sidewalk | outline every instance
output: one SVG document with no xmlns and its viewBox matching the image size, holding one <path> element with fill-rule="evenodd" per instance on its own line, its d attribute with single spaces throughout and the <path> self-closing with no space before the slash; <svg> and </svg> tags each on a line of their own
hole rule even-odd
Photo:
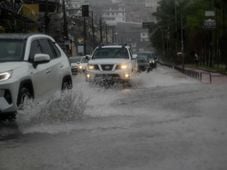
<svg viewBox="0 0 227 170">
<path fill-rule="evenodd" d="M 200 75 L 200 81 L 204 83 L 215 84 L 227 84 L 227 75 L 221 74 L 222 73 L 211 72 L 204 70 L 199 69 L 187 68 L 186 66 L 185 70 L 190 70 L 196 72 Z"/>
<path fill-rule="evenodd" d="M 210 72 L 205 70 L 192 68 L 190 67 L 185 67 L 183 71 L 182 66 L 169 64 L 159 62 L 161 65 L 176 69 L 177 70 L 191 77 L 199 80 L 203 83 L 219 85 L 223 84 L 227 84 L 227 75 L 222 74 L 220 73 L 214 72 Z"/>
</svg>

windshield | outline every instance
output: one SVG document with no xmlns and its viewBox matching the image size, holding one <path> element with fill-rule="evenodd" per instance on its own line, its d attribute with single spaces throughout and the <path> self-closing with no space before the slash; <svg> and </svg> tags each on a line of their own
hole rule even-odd
<svg viewBox="0 0 227 170">
<path fill-rule="evenodd" d="M 98 48 L 95 52 L 93 56 L 93 59 L 111 58 L 123 58 L 128 59 L 129 57 L 128 52 L 126 48 Z"/>
<path fill-rule="evenodd" d="M 138 58 L 144 57 L 150 59 L 154 58 L 154 57 L 153 53 L 139 53 L 136 55 L 138 55 L 137 59 Z"/>
<path fill-rule="evenodd" d="M 137 55 L 137 60 L 141 61 L 145 61 L 149 58 L 145 55 L 139 55 L 138 57 Z"/>
<path fill-rule="evenodd" d="M 84 56 L 81 60 L 81 63 L 88 63 L 88 59 L 85 57 Z"/>
<path fill-rule="evenodd" d="M 12 40 L 4 39 L 0 39 L 0 62 L 13 61 L 21 61 L 23 60 L 24 44 L 23 40 Z"/>
</svg>

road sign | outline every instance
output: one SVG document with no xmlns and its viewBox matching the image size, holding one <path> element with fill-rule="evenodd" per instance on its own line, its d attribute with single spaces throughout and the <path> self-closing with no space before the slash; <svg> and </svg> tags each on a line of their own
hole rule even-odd
<svg viewBox="0 0 227 170">
<path fill-rule="evenodd" d="M 203 25 L 205 29 L 211 29 L 211 30 L 216 28 L 216 20 L 214 19 L 209 18 L 209 19 L 204 20 L 204 25 Z"/>
<path fill-rule="evenodd" d="M 214 17 L 215 15 L 215 11 L 205 11 L 205 16 L 208 17 Z"/>
</svg>

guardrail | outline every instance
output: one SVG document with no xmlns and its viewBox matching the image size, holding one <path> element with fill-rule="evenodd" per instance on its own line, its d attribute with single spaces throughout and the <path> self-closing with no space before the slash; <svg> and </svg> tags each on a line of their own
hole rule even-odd
<svg viewBox="0 0 227 170">
<path fill-rule="evenodd" d="M 166 66 L 170 68 L 172 68 L 179 71 L 180 72 L 188 76 L 201 81 L 203 80 L 203 76 L 206 75 L 210 76 L 209 77 L 209 83 L 212 84 L 212 74 L 209 72 L 201 71 L 197 71 L 190 69 L 186 68 L 182 68 L 182 67 L 170 64 L 163 63 L 159 62 L 160 65 Z"/>
</svg>

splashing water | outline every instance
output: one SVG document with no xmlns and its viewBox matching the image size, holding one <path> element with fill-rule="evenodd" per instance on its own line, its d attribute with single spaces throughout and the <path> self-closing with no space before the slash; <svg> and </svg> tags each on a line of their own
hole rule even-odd
<svg viewBox="0 0 227 170">
<path fill-rule="evenodd" d="M 53 96 L 52 96 L 47 99 L 38 102 L 30 101 L 25 105 L 24 109 L 18 112 L 17 119 L 18 125 L 21 127 L 25 127 L 33 125 L 48 124 L 52 124 L 71 121 L 81 119 L 86 108 L 87 102 L 88 101 L 84 98 L 82 93 L 75 91 L 73 91 L 69 90 L 71 91 L 66 91 L 63 93 L 57 93 Z"/>
</svg>

